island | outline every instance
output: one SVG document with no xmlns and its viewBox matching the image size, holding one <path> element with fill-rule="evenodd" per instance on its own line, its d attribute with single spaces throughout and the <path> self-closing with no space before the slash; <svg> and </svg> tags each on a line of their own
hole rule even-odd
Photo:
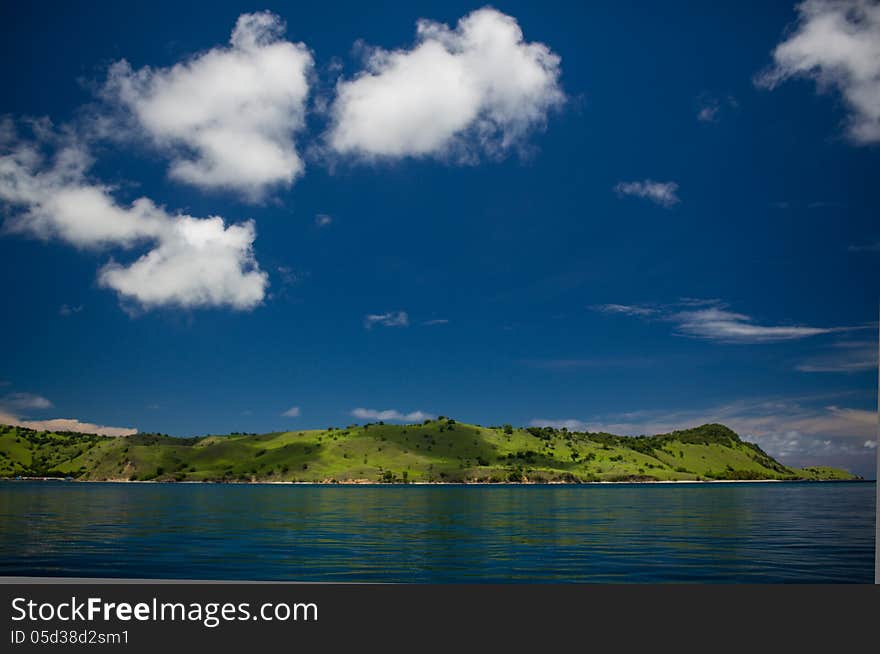
<svg viewBox="0 0 880 654">
<path fill-rule="evenodd" d="M 510 425 L 484 427 L 443 417 L 409 425 L 376 423 L 318 430 L 288 431 L 262 434 L 238 433 L 185 438 L 153 433 L 114 437 L 81 433 L 40 431 L 0 424 L 0 479 L 57 478 L 79 481 L 285 483 L 574 483 L 771 480 L 784 481 L 810 480 L 822 481 L 859 479 L 845 470 L 822 466 L 799 469 L 784 465 L 722 424 L 710 424 L 653 436 L 625 436 L 542 427 L 516 428 Z"/>
</svg>

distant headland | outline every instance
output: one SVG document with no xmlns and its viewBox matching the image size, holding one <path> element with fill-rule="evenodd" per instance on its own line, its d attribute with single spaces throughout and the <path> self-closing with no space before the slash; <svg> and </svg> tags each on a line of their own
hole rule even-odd
<svg viewBox="0 0 880 654">
<path fill-rule="evenodd" d="M 483 427 L 441 417 L 418 424 L 398 425 L 375 423 L 337 428 L 257 434 L 237 433 L 180 438 L 158 433 L 116 437 L 70 432 L 39 431 L 0 424 L 0 478 L 61 478 L 87 481 L 386 483 L 548 483 L 795 480 L 852 480 L 860 478 L 844 470 L 822 466 L 799 469 L 785 466 L 753 443 L 743 441 L 733 430 L 716 423 L 660 435 L 632 437 L 541 427 L 515 428 L 510 425 Z"/>
</svg>

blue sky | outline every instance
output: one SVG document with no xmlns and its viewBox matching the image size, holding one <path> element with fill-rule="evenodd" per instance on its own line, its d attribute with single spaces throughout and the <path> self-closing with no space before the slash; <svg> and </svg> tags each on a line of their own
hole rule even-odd
<svg viewBox="0 0 880 654">
<path fill-rule="evenodd" d="M 556 424 L 639 435 L 720 420 L 792 465 L 833 463 L 873 477 L 880 202 L 877 181 L 880 148 L 880 9 L 869 3 L 620 3 L 498 2 L 491 10 L 463 2 L 313 5 L 220 2 L 191 7 L 162 1 L 123 9 L 115 3 L 7 3 L 0 11 L 0 58 L 5 84 L 0 127 L 0 273 L 6 318 L 0 324 L 0 414 L 9 422 L 160 431 L 180 435 L 305 428 L 440 414 L 475 423 Z"/>
</svg>

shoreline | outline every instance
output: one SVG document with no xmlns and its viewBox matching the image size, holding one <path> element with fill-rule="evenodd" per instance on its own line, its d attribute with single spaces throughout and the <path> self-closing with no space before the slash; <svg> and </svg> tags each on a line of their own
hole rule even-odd
<svg viewBox="0 0 880 654">
<path fill-rule="evenodd" d="M 363 480 L 335 481 L 235 481 L 197 480 L 173 481 L 112 479 L 100 480 L 82 480 L 51 477 L 24 477 L 19 479 L 7 478 L 0 478 L 0 482 L 25 482 L 29 481 L 95 484 L 150 484 L 183 485 L 235 485 L 246 486 L 250 485 L 305 486 L 370 486 L 393 487 L 418 486 L 464 486 L 473 487 L 496 486 L 569 486 L 606 485 L 656 485 L 679 484 L 725 484 L 786 483 L 842 483 L 865 482 L 873 483 L 877 480 L 865 479 L 755 479 L 652 480 L 567 482 L 563 481 L 535 482 L 429 482 L 417 481 L 404 483 Z"/>
</svg>

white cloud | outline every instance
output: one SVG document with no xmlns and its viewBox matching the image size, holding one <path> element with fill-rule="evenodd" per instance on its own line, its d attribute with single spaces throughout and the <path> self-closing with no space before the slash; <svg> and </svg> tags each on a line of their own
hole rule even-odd
<svg viewBox="0 0 880 654">
<path fill-rule="evenodd" d="M 879 446 L 878 445 L 877 441 L 871 440 L 869 440 L 864 442 L 864 447 L 870 449 L 875 449 Z"/>
<path fill-rule="evenodd" d="M 797 365 L 796 369 L 803 372 L 833 372 L 852 373 L 877 369 L 878 361 L 877 343 L 870 341 L 848 341 L 834 344 L 831 351 L 806 359 Z"/>
<path fill-rule="evenodd" d="M 606 313 L 636 316 L 646 316 L 651 315 L 657 312 L 657 310 L 653 308 L 633 305 L 611 304 L 604 304 L 593 307 L 595 310 Z"/>
<path fill-rule="evenodd" d="M 50 400 L 42 396 L 30 393 L 22 392 L 18 392 L 8 394 L 0 398 L 0 409 L 25 411 L 32 410 L 41 410 L 51 408 L 53 405 Z"/>
<path fill-rule="evenodd" d="M 168 216 L 169 225 L 167 233 L 155 248 L 127 266 L 112 262 L 104 266 L 99 273 L 99 283 L 115 290 L 123 297 L 133 299 L 146 308 L 168 305 L 183 307 L 203 307 L 227 305 L 239 310 L 250 309 L 262 302 L 267 284 L 267 274 L 260 271 L 253 254 L 252 245 L 255 238 L 255 227 L 252 221 L 226 226 L 222 218 L 214 217 L 201 219 L 183 215 Z"/>
<path fill-rule="evenodd" d="M 433 419 L 434 416 L 419 410 L 408 413 L 403 413 L 396 410 L 378 410 L 362 408 L 356 408 L 351 411 L 351 415 L 359 419 L 364 420 L 396 421 L 399 422 L 420 422 L 429 419 Z"/>
<path fill-rule="evenodd" d="M 766 343 L 801 339 L 819 335 L 863 329 L 865 327 L 818 327 L 798 325 L 790 326 L 772 326 L 755 324 L 752 317 L 745 314 L 728 311 L 727 305 L 717 300 L 706 300 L 683 298 L 679 303 L 652 307 L 611 304 L 601 305 L 592 308 L 603 313 L 614 313 L 674 323 L 676 333 L 680 335 L 726 343 Z"/>
<path fill-rule="evenodd" d="M 697 116 L 698 120 L 702 122 L 716 122 L 720 107 L 716 104 L 712 103 L 702 106 L 699 110 Z"/>
<path fill-rule="evenodd" d="M 647 199 L 665 208 L 670 208 L 681 201 L 677 195 L 679 185 L 675 182 L 658 182 L 648 179 L 643 181 L 621 182 L 614 187 L 614 191 L 621 197 L 626 196 L 632 196 Z"/>
<path fill-rule="evenodd" d="M 541 42 L 526 42 L 515 18 L 485 7 L 462 18 L 455 28 L 425 19 L 418 21 L 416 42 L 412 48 L 389 51 L 377 48 L 368 50 L 364 70 L 351 80 L 340 80 L 331 110 L 332 125 L 326 139 L 334 152 L 370 158 L 378 157 L 433 156 L 472 160 L 482 152 L 497 156 L 523 143 L 530 132 L 544 125 L 549 111 L 563 103 L 565 96 L 559 84 L 560 58 Z"/>
<path fill-rule="evenodd" d="M 25 392 L 16 392 L 0 397 L 0 424 L 23 427 L 40 431 L 71 431 L 116 436 L 128 435 L 137 433 L 136 429 L 101 426 L 67 418 L 60 418 L 41 420 L 24 419 L 20 416 L 24 412 L 48 410 L 53 407 L 52 402 L 43 396 Z"/>
<path fill-rule="evenodd" d="M 733 96 L 728 95 L 724 98 L 720 98 L 714 95 L 707 93 L 703 93 L 698 97 L 697 104 L 697 117 L 698 121 L 706 123 L 715 123 L 719 121 L 723 111 L 738 108 L 738 103 Z"/>
<path fill-rule="evenodd" d="M 228 306 L 238 309 L 251 309 L 263 300 L 269 278 L 260 269 L 253 255 L 254 225 L 251 221 L 227 225 L 221 217 L 197 218 L 180 213 L 172 214 L 143 196 L 127 206 L 117 203 L 108 186 L 89 181 L 86 174 L 92 162 L 86 148 L 75 142 L 62 143 L 49 162 L 37 145 L 16 141 L 0 159 L 0 199 L 20 209 L 5 222 L 6 231 L 30 234 L 46 240 L 56 238 L 83 249 L 131 248 L 137 245 L 152 244 L 152 248 L 137 260 L 126 265 L 112 260 L 101 268 L 98 274 L 98 284 L 115 290 L 123 299 L 133 301 L 145 308 L 164 306 L 193 307 Z"/>
<path fill-rule="evenodd" d="M 718 306 L 694 311 L 684 311 L 673 314 L 670 319 L 677 323 L 677 332 L 688 336 L 731 343 L 764 343 L 799 339 L 839 331 L 839 328 L 824 328 L 804 326 L 770 326 L 754 324 L 751 317 L 744 314 L 730 312 Z"/>
<path fill-rule="evenodd" d="M 450 321 L 447 319 L 434 319 L 428 320 L 423 322 L 422 325 L 427 326 L 435 326 L 448 324 Z"/>
<path fill-rule="evenodd" d="M 281 40 L 285 25 L 279 17 L 267 12 L 240 15 L 227 47 L 216 47 L 169 68 L 144 68 L 135 71 L 125 59 L 110 67 L 103 97 L 129 111 L 138 125 L 155 144 L 171 156 L 170 175 L 177 180 L 207 189 L 226 188 L 242 192 L 251 199 L 259 199 L 271 185 L 288 185 L 305 170 L 296 148 L 293 135 L 303 128 L 313 58 L 307 46 Z"/>
<path fill-rule="evenodd" d="M 292 406 L 281 414 L 282 416 L 287 417 L 299 417 L 301 414 L 301 410 L 299 406 Z"/>
<path fill-rule="evenodd" d="M 406 311 L 397 311 L 380 314 L 370 314 L 364 317 L 364 324 L 365 328 L 370 329 L 375 325 L 379 325 L 387 327 L 405 327 L 409 326 L 409 317 Z"/>
<path fill-rule="evenodd" d="M 317 214 L 315 218 L 315 225 L 319 227 L 326 227 L 332 224 L 333 220 L 331 216 L 327 214 Z"/>
<path fill-rule="evenodd" d="M 790 77 L 803 77 L 815 80 L 820 89 L 834 87 L 842 94 L 849 108 L 848 134 L 855 143 L 864 144 L 880 142 L 880 4 L 869 0 L 807 0 L 797 6 L 799 16 L 797 23 L 784 40 L 773 51 L 773 65 L 756 78 L 756 84 L 772 89 Z"/>
<path fill-rule="evenodd" d="M 45 420 L 27 420 L 21 419 L 14 415 L 0 411 L 0 424 L 22 427 L 40 431 L 66 431 L 95 434 L 109 436 L 126 436 L 138 433 L 137 429 L 121 427 L 104 426 L 68 418 L 60 418 Z"/>
<path fill-rule="evenodd" d="M 83 305 L 71 305 L 63 304 L 59 309 L 58 314 L 64 317 L 67 317 L 74 314 L 79 313 L 83 311 Z"/>
<path fill-rule="evenodd" d="M 638 411 L 598 416 L 590 420 L 573 419 L 558 420 L 533 420 L 530 424 L 537 426 L 568 426 L 569 430 L 576 426 L 591 432 L 604 431 L 617 434 L 632 435 L 665 433 L 706 423 L 723 423 L 743 435 L 763 436 L 792 432 L 812 436 L 825 436 L 858 440 L 873 435 L 877 425 L 877 414 L 873 411 L 839 407 L 835 405 L 809 406 L 801 400 L 784 398 L 754 401 L 745 400 L 703 409 L 668 411 Z"/>
</svg>

